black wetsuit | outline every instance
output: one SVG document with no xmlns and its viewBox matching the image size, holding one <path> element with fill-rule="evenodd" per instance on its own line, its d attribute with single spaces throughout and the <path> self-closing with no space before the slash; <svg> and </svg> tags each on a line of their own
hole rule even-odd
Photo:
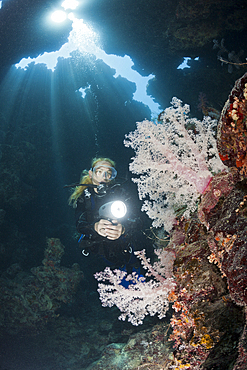
<svg viewBox="0 0 247 370">
<path fill-rule="evenodd" d="M 94 224 L 100 220 L 99 213 L 99 208 L 104 204 L 116 200 L 121 200 L 126 203 L 128 209 L 128 195 L 118 183 L 114 185 L 110 185 L 105 194 L 99 194 L 95 192 L 93 188 L 88 187 L 78 199 L 76 206 L 76 227 L 78 232 L 82 235 L 80 245 L 84 255 L 91 253 L 99 255 L 102 257 L 114 267 L 122 267 L 127 265 L 133 259 L 133 246 L 131 240 L 132 234 L 137 225 L 136 220 L 129 218 L 129 212 L 127 211 L 126 217 L 118 221 L 124 226 L 124 234 L 115 240 L 110 240 L 98 234 L 94 229 Z"/>
</svg>

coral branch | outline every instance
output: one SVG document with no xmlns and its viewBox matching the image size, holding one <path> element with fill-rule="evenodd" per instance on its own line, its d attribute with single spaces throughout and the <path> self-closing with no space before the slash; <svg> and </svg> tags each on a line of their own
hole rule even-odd
<svg viewBox="0 0 247 370">
<path fill-rule="evenodd" d="M 137 129 L 127 135 L 124 143 L 126 147 L 130 147 L 134 149 L 137 154 L 130 165 L 130 169 L 134 174 L 141 175 L 133 180 L 138 185 L 139 199 L 144 199 L 148 196 L 143 205 L 142 210 L 147 212 L 150 218 L 154 219 L 153 226 L 158 227 L 164 225 L 167 232 L 172 228 L 176 215 L 173 209 L 185 207 L 183 214 L 185 218 L 189 218 L 191 212 L 195 211 L 199 195 L 204 193 L 211 180 L 213 175 L 210 171 L 214 172 L 218 172 L 224 169 L 224 166 L 219 158 L 216 146 L 216 141 L 214 137 L 214 128 L 216 121 L 206 116 L 202 122 L 194 118 L 189 118 L 189 105 L 183 105 L 178 98 L 172 98 L 172 106 L 166 109 L 161 116 L 161 121 L 155 122 L 145 121 L 137 123 Z"/>
<path fill-rule="evenodd" d="M 128 320 L 134 325 L 142 324 L 145 316 L 149 314 L 153 317 L 157 312 L 159 318 L 164 318 L 169 307 L 168 296 L 175 288 L 176 285 L 174 279 L 170 277 L 174 260 L 175 259 L 174 252 L 169 253 L 168 251 L 157 252 L 159 260 L 152 267 L 148 258 L 146 258 L 144 249 L 143 251 L 136 253 L 142 261 L 144 268 L 148 270 L 146 276 L 153 276 L 157 281 L 150 279 L 148 282 L 145 277 L 141 277 L 134 273 L 131 274 L 126 277 L 126 272 L 119 270 L 112 271 L 109 267 L 106 267 L 104 271 L 95 274 L 95 278 L 99 281 L 108 282 L 111 284 L 100 283 L 98 286 L 98 291 L 100 295 L 100 299 L 104 307 L 116 305 L 122 313 L 119 317 L 120 320 L 125 320 L 128 316 Z M 123 279 L 131 283 L 127 289 L 122 285 L 121 285 Z M 165 268 L 166 261 L 168 261 L 168 268 Z M 169 277 L 165 278 L 162 274 Z"/>
</svg>

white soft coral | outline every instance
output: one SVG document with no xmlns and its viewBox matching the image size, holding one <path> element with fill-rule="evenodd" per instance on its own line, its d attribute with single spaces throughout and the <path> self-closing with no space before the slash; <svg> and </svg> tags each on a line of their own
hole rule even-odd
<svg viewBox="0 0 247 370">
<path fill-rule="evenodd" d="M 135 253 L 142 263 L 143 267 L 146 271 L 147 281 L 145 277 L 141 277 L 135 272 L 129 275 L 125 272 L 117 269 L 113 271 L 107 266 L 103 272 L 97 272 L 94 276 L 100 282 L 98 285 L 98 291 L 100 295 L 100 299 L 103 307 L 116 305 L 122 313 L 119 317 L 120 320 L 125 320 L 128 316 L 128 320 L 134 325 L 142 324 L 145 316 L 149 315 L 154 316 L 156 313 L 160 319 L 165 317 L 166 313 L 169 308 L 169 302 L 168 295 L 175 290 L 176 284 L 172 275 L 173 271 L 173 265 L 175 258 L 175 254 L 173 251 L 161 250 L 154 250 L 159 260 L 151 266 L 150 259 L 145 256 L 145 249 Z M 131 284 L 127 288 L 122 285 L 123 279 Z"/>
<path fill-rule="evenodd" d="M 137 130 L 126 135 L 125 146 L 133 148 L 137 152 L 129 169 L 140 177 L 132 179 L 137 184 L 140 199 L 150 198 L 145 200 L 142 208 L 153 220 L 153 226 L 158 227 L 164 225 L 166 230 L 170 231 L 176 216 L 174 209 L 186 207 L 183 213 L 184 217 L 189 218 L 191 212 L 195 211 L 199 195 L 205 191 L 212 177 L 212 172 L 217 173 L 225 168 L 218 155 L 213 129 L 217 122 L 209 117 L 204 117 L 203 121 L 189 117 L 189 105 L 183 105 L 181 100 L 173 97 L 171 106 L 164 111 L 161 117 L 161 121 L 153 122 L 146 120 L 137 123 Z"/>
</svg>

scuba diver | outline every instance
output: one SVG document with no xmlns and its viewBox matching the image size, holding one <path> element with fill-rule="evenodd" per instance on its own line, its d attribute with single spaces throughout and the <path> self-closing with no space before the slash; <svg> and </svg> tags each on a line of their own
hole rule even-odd
<svg viewBox="0 0 247 370">
<path fill-rule="evenodd" d="M 79 241 L 83 256 L 87 256 L 92 253 L 103 258 L 109 267 L 117 268 L 121 268 L 129 273 L 133 271 L 139 272 L 139 262 L 133 252 L 132 237 L 135 230 L 141 228 L 138 219 L 131 219 L 128 210 L 126 215 L 121 214 L 122 211 L 126 212 L 130 199 L 126 192 L 120 184 L 113 181 L 116 178 L 117 172 L 115 168 L 115 162 L 108 158 L 100 158 L 92 159 L 91 170 L 83 170 L 80 182 L 71 195 L 68 202 L 75 208 L 76 226 L 77 230 L 81 235 Z M 117 214 L 112 214 L 114 205 Z"/>
</svg>

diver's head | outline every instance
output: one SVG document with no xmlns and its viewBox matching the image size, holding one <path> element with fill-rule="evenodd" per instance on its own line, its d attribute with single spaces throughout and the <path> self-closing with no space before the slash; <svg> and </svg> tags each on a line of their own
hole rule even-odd
<svg viewBox="0 0 247 370">
<path fill-rule="evenodd" d="M 115 163 L 111 160 L 107 158 L 99 158 L 92 161 L 92 167 L 89 171 L 89 177 L 91 178 L 92 182 L 94 185 L 98 185 L 103 182 L 108 183 L 116 177 L 117 173 L 116 169 L 115 168 Z"/>
</svg>

